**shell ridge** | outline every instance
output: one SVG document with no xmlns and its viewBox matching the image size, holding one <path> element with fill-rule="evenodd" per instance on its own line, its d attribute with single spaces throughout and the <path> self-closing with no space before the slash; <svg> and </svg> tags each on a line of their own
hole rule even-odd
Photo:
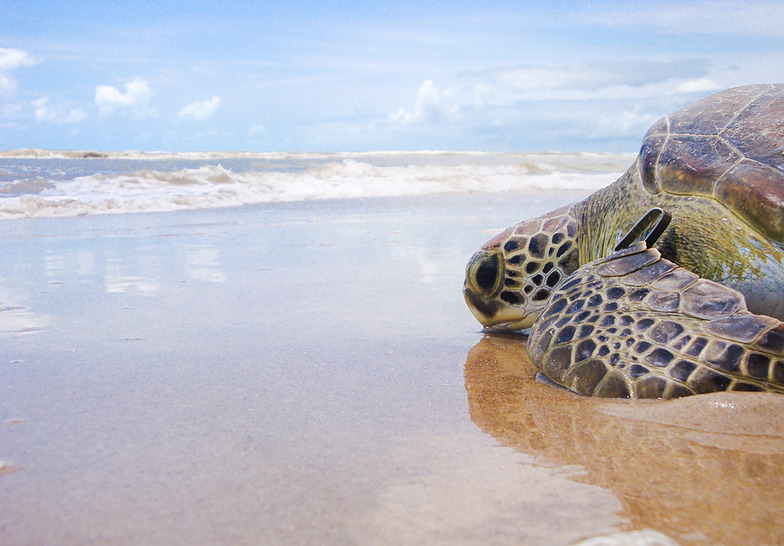
<svg viewBox="0 0 784 546">
<path fill-rule="evenodd" d="M 713 186 L 712 198 L 721 203 L 720 196 L 717 195 L 717 188 L 719 187 L 720 183 L 727 175 L 741 164 L 748 159 L 743 152 L 721 135 L 716 138 L 727 146 L 730 150 L 738 155 L 738 159 L 719 176 L 715 179 Z"/>
<path fill-rule="evenodd" d="M 764 95 L 774 88 L 771 86 L 767 89 L 761 90 L 742 107 L 737 109 L 736 114 L 716 133 L 719 134 L 726 130 L 736 122 L 741 116 L 752 104 L 758 100 Z"/>
<path fill-rule="evenodd" d="M 748 162 L 753 163 L 762 168 L 772 171 L 776 173 L 782 172 L 768 164 L 757 159 L 752 158 L 743 156 L 741 160 L 733 166 L 730 170 L 745 161 Z M 784 151 L 782 151 L 782 155 L 784 155 Z"/>
<path fill-rule="evenodd" d="M 664 117 L 666 126 L 666 132 L 662 144 L 659 148 L 654 164 L 655 165 L 654 170 L 655 180 L 660 192 L 663 188 L 660 173 L 659 163 L 662 155 L 672 137 L 672 128 L 669 114 Z"/>
</svg>

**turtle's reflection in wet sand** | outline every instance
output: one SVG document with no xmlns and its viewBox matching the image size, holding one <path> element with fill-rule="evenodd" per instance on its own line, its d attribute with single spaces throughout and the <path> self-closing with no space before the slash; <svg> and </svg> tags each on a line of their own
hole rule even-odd
<svg viewBox="0 0 784 546">
<path fill-rule="evenodd" d="M 624 506 L 624 515 L 636 528 L 654 529 L 682 543 L 781 543 L 784 539 L 784 513 L 781 496 L 784 485 L 784 400 L 781 395 L 758 393 L 721 393 L 695 396 L 673 401 L 612 401 L 583 397 L 535 381 L 536 369 L 527 357 L 525 336 L 487 334 L 469 353 L 465 367 L 465 379 L 471 418 L 481 429 L 505 444 L 540 458 L 543 464 L 579 465 L 586 470 L 575 479 L 611 490 Z"/>
</svg>

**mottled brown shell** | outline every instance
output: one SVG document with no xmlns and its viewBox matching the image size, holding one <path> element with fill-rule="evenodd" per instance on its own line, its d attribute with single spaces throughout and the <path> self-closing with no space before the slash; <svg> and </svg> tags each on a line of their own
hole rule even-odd
<svg viewBox="0 0 784 546">
<path fill-rule="evenodd" d="M 784 84 L 739 86 L 699 101 L 663 118 L 653 125 L 644 138 L 638 161 L 643 184 L 649 192 L 713 198 L 725 205 L 758 232 L 775 241 L 784 242 Z"/>
<path fill-rule="evenodd" d="M 668 398 L 726 390 L 751 390 L 784 393 L 784 323 L 767 316 L 753 314 L 747 310 L 743 295 L 728 287 L 702 278 L 663 258 L 656 248 L 646 249 L 644 241 L 629 248 L 583 266 L 556 288 L 548 305 L 534 324 L 529 337 L 528 352 L 532 362 L 550 379 L 581 395 L 601 397 Z"/>
</svg>

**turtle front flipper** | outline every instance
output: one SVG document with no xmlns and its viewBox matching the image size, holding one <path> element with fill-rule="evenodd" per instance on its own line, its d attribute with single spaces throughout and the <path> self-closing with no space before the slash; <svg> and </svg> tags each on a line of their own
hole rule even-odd
<svg viewBox="0 0 784 546">
<path fill-rule="evenodd" d="M 581 395 L 606 397 L 673 398 L 694 394 L 731 390 L 784 392 L 784 324 L 773 318 L 748 312 L 743 295 L 730 288 L 702 278 L 663 258 L 657 249 L 649 248 L 644 240 L 582 267 L 556 287 L 547 307 L 533 325 L 529 339 L 528 351 L 532 361 L 550 379 Z"/>
</svg>

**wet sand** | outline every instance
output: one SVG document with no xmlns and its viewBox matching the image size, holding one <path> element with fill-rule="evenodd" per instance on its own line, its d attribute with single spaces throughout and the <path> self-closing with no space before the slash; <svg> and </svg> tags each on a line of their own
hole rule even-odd
<svg viewBox="0 0 784 546">
<path fill-rule="evenodd" d="M 780 499 L 784 461 L 784 433 L 780 420 L 784 396 L 745 394 L 643 404 L 589 400 L 535 382 L 522 337 L 484 336 L 461 300 L 463 265 L 476 247 L 501 227 L 579 198 L 580 194 L 437 195 L 419 198 L 315 202 L 221 210 L 0 222 L 0 544 L 148 543 L 569 544 L 612 536 L 638 543 L 774 543 L 784 541 Z"/>
<path fill-rule="evenodd" d="M 575 479 L 610 491 L 621 503 L 620 515 L 636 529 L 653 529 L 681 543 L 730 544 L 778 544 L 784 539 L 784 516 L 780 494 L 784 485 L 784 432 L 780 417 L 784 413 L 784 397 L 772 394 L 717 393 L 669 401 L 610 401 L 577 397 L 570 392 L 531 381 L 536 371 L 525 353 L 525 340 L 510 336 L 486 335 L 469 353 L 465 374 L 472 420 L 481 428 L 507 446 L 515 447 L 547 465 L 578 466 L 583 473 Z"/>
</svg>

